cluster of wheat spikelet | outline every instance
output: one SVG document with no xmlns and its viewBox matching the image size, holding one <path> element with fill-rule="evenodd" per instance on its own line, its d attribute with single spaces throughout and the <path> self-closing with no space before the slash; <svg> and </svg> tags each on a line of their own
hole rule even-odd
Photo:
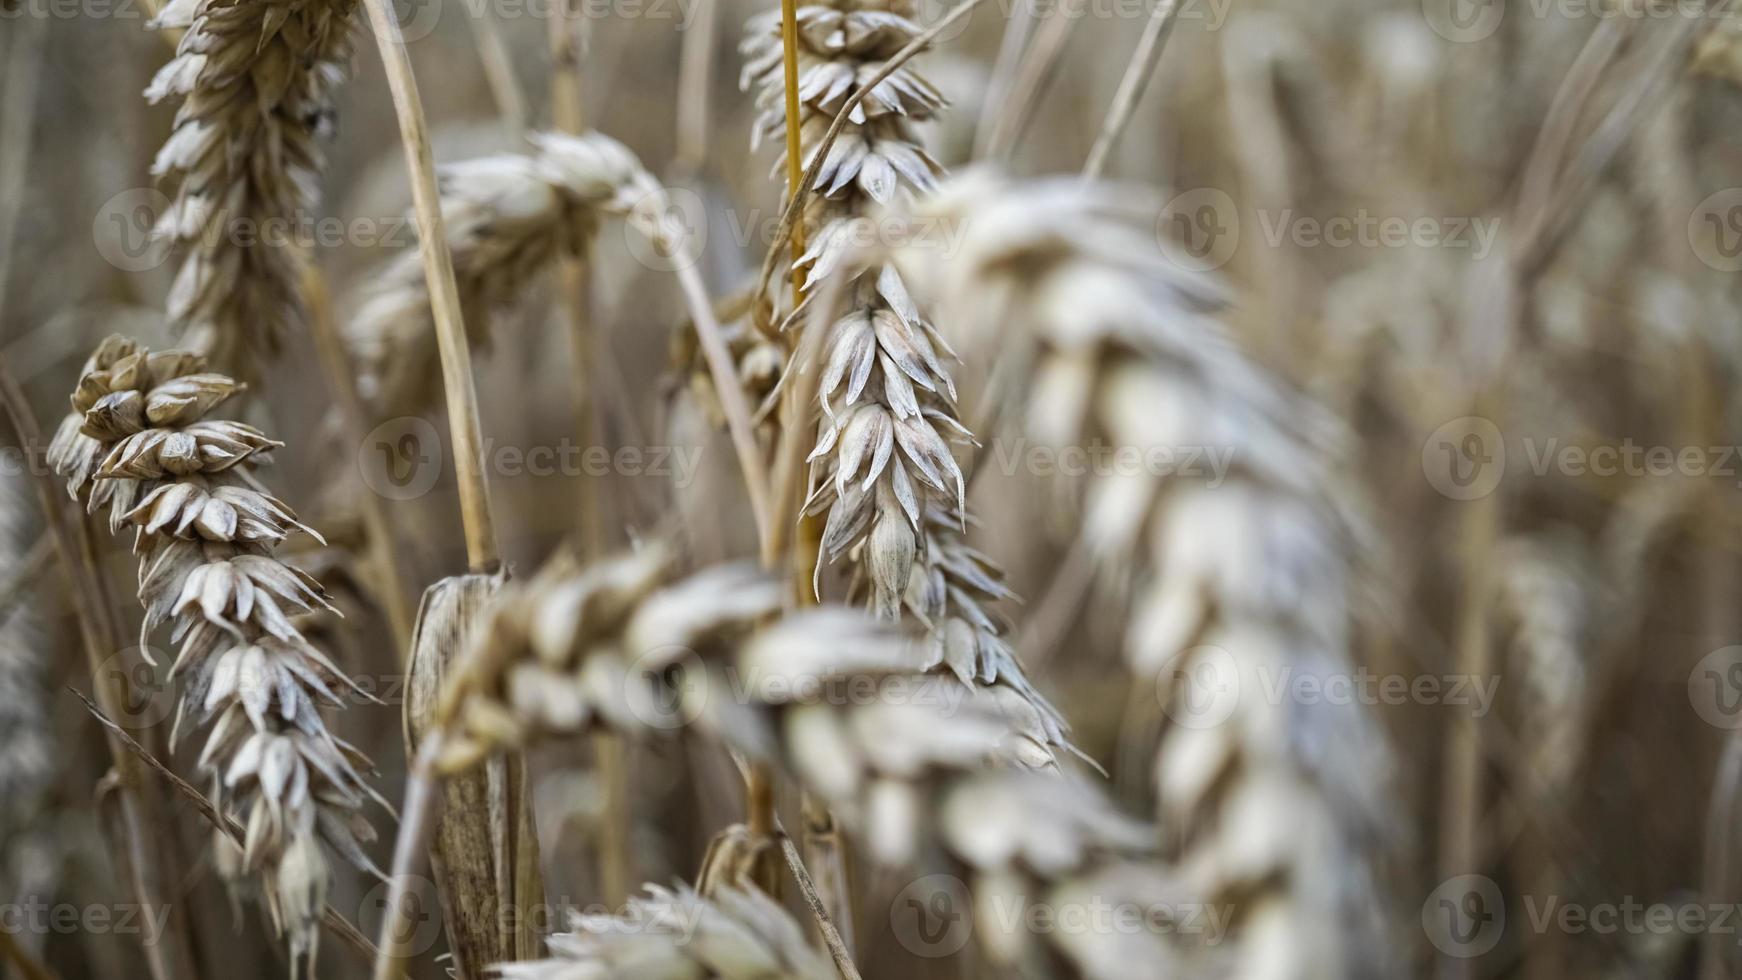
<svg viewBox="0 0 1742 980">
<path fill-rule="evenodd" d="M 175 725 L 211 726 L 198 765 L 212 777 L 213 797 L 244 828 L 243 866 L 262 875 L 273 920 L 289 935 L 293 957 L 314 958 L 330 872 L 321 842 L 360 867 L 373 870 L 361 847 L 375 835 L 362 810 L 374 793 L 362 777 L 369 760 L 330 731 L 319 710 L 362 691 L 297 629 L 291 617 L 328 605 L 318 581 L 272 556 L 276 546 L 295 530 L 314 534 L 260 484 L 253 471 L 278 444 L 252 426 L 210 415 L 243 387 L 227 376 L 206 372 L 203 356 L 183 351 L 150 352 L 123 338 L 111 337 L 90 357 L 50 449 L 49 462 L 93 512 L 107 508 L 112 528 L 134 527 L 143 618 L 141 646 L 158 625 L 171 622 L 178 651 L 169 675 L 181 683 Z"/>
<path fill-rule="evenodd" d="M 486 342 L 493 311 L 516 304 L 526 287 L 564 256 L 585 257 L 603 216 L 652 211 L 650 218 L 663 217 L 647 206 L 661 190 L 630 150 L 605 135 L 590 133 L 579 136 L 549 133 L 533 135 L 535 154 L 503 154 L 445 165 L 439 173 L 442 209 L 468 331 L 474 344 Z M 386 415 L 414 414 L 427 408 L 434 394 L 437 349 L 427 285 L 418 257 L 414 252 L 399 259 L 370 294 L 348 327 L 349 342 L 359 363 L 363 393 Z"/>
<path fill-rule="evenodd" d="M 926 650 L 855 608 L 831 606 L 779 615 L 784 590 L 777 580 L 749 566 L 726 565 L 678 578 L 672 550 L 658 545 L 582 568 L 561 559 L 524 586 L 508 586 L 444 689 L 437 720 L 444 734 L 443 770 L 465 771 L 493 752 L 522 747 L 535 736 L 604 726 L 641 739 L 693 722 L 749 758 L 774 760 L 861 835 L 871 858 L 892 867 L 944 870 L 970 879 L 983 905 L 981 935 L 993 952 L 1013 964 L 1059 957 L 1083 977 L 1131 977 L 1129 949 L 1111 948 L 1094 936 L 1060 933 L 1043 943 L 1003 925 L 997 910 L 1013 903 L 1120 901 L 1150 906 L 1179 894 L 1146 855 L 1156 846 L 1152 827 L 1119 815 L 1093 787 L 1031 768 L 1051 765 L 1049 748 L 1010 720 L 1012 709 L 995 688 L 965 687 L 948 675 L 920 672 Z M 612 959 L 595 935 L 552 943 L 559 956 L 534 976 L 561 976 L 578 961 L 608 961 L 626 976 L 662 976 L 656 959 L 645 973 Z M 582 931 L 610 936 L 631 927 L 599 918 Z"/>
<path fill-rule="evenodd" d="M 217 365 L 234 372 L 253 370 L 257 358 L 274 351 L 281 332 L 306 322 L 306 302 L 301 289 L 303 259 L 294 243 L 272 237 L 310 219 L 318 200 L 323 154 L 320 142 L 332 127 L 334 93 L 349 57 L 355 0 L 287 0 L 265 4 L 233 0 L 171 0 L 154 22 L 160 27 L 184 30 L 173 58 L 159 72 L 145 93 L 152 102 L 180 98 L 173 134 L 158 153 L 151 173 L 176 180 L 177 196 L 154 230 L 189 250 L 168 299 L 170 319 L 184 331 L 182 343 L 209 353 Z"/>
<path fill-rule="evenodd" d="M 806 327 L 825 334 L 807 514 L 826 515 L 815 576 L 844 556 L 853 560 L 851 592 L 884 618 L 913 614 L 930 632 L 933 651 L 927 667 L 946 665 L 964 681 L 1003 691 L 1048 749 L 1069 747 L 1065 720 L 1027 680 L 1005 638 L 1009 627 L 990 606 L 1011 595 L 994 564 L 966 543 L 968 516 L 963 474 L 951 446 L 973 443 L 973 435 L 958 419 L 955 383 L 943 360 L 954 354 L 893 267 L 857 270 L 844 316 Z M 817 230 L 812 248 L 798 263 L 808 271 L 807 294 L 835 269 L 860 216 L 908 191 L 929 192 L 942 169 L 921 146 L 915 125 L 935 117 L 945 100 L 917 71 L 904 66 L 876 85 L 850 113 L 817 176 L 805 223 Z M 801 153 L 810 165 L 833 119 L 873 73 L 921 32 L 908 2 L 807 4 L 797 12 Z M 784 85 L 779 11 L 752 17 L 742 48 L 747 57 L 741 83 L 758 88 L 753 143 L 784 133 Z"/>
<path fill-rule="evenodd" d="M 1014 184 L 978 173 L 957 181 L 913 209 L 915 222 L 950 222 L 960 233 L 953 249 L 940 248 L 936 236 L 917 236 L 870 259 L 896 266 L 917 295 L 934 304 L 969 358 L 996 342 L 1015 365 L 1029 433 L 1053 445 L 1072 445 L 1098 437 L 1120 446 L 1225 448 L 1232 456 L 1226 483 L 1213 487 L 1206 474 L 1145 472 L 1098 475 L 1087 489 L 1083 533 L 1098 560 L 1115 571 L 1113 587 L 1135 589 L 1124 646 L 1139 682 L 1156 682 L 1172 717 L 1155 760 L 1154 784 L 1162 826 L 1177 849 L 1177 876 L 1202 900 L 1237 905 L 1242 977 L 1346 977 L 1377 966 L 1368 947 L 1377 924 L 1371 856 L 1380 840 L 1387 753 L 1376 727 L 1358 705 L 1309 704 L 1265 695 L 1267 678 L 1328 678 L 1348 671 L 1354 525 L 1332 495 L 1332 475 L 1315 448 L 1335 444 L 1330 421 L 1255 368 L 1214 322 L 1224 298 L 1214 280 L 1173 263 L 1157 247 L 1152 225 L 1122 192 L 1065 179 Z M 1206 709 L 1184 699 L 1216 696 L 1229 698 Z"/>
</svg>

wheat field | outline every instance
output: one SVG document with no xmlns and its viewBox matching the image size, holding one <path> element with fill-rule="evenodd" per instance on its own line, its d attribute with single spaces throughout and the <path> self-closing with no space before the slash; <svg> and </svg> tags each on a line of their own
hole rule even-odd
<svg viewBox="0 0 1742 980">
<path fill-rule="evenodd" d="M 0 0 L 0 978 L 619 980 L 1725 980 L 1742 974 L 1742 15 L 1719 0 Z"/>
</svg>

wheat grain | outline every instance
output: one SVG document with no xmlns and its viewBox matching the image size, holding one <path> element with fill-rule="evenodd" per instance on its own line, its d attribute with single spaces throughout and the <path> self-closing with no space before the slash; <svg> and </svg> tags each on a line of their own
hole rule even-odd
<svg viewBox="0 0 1742 980">
<path fill-rule="evenodd" d="M 1067 723 L 1026 679 L 989 605 L 1011 595 L 990 563 L 967 547 L 965 480 L 951 448 L 974 441 L 957 417 L 955 384 L 943 361 L 952 353 L 892 268 L 863 270 L 842 317 L 805 328 L 826 331 L 818 400 L 807 515 L 826 515 L 813 587 L 820 597 L 822 568 L 847 556 L 853 562 L 854 594 L 882 616 L 899 619 L 908 610 L 929 630 L 935 652 L 927 666 L 948 666 L 963 683 L 993 686 L 1012 707 L 1034 716 L 1029 730 L 1045 729 L 1047 750 L 1070 747 Z M 853 109 L 812 185 L 818 194 L 805 219 L 820 232 L 799 263 L 807 269 L 807 292 L 828 275 L 847 243 L 842 235 L 858 228 L 851 219 L 895 198 L 901 187 L 927 192 L 943 170 L 921 147 L 914 126 L 937 116 L 944 98 L 917 70 L 904 65 L 870 89 Z M 814 5 L 798 10 L 800 145 L 809 166 L 837 113 L 889 59 L 922 33 L 904 0 Z M 759 88 L 753 144 L 785 130 L 780 20 L 774 13 L 752 17 L 742 49 L 748 58 L 740 83 Z"/>
<path fill-rule="evenodd" d="M 980 173 L 961 179 L 915 208 L 916 222 L 944 223 L 958 232 L 952 248 L 940 249 L 936 237 L 914 237 L 868 260 L 890 262 L 970 353 L 994 343 L 1017 370 L 1030 434 L 1051 445 L 1083 445 L 1096 437 L 1120 447 L 1221 449 L 1231 455 L 1224 484 L 1205 474 L 1142 470 L 1098 475 L 1087 488 L 1083 530 L 1100 564 L 1117 570 L 1108 586 L 1136 585 L 1125 640 L 1128 663 L 1140 682 L 1156 683 L 1173 719 L 1155 758 L 1155 783 L 1161 819 L 1179 851 L 1177 875 L 1203 899 L 1239 907 L 1238 973 L 1264 977 L 1346 977 L 1381 968 L 1372 953 L 1377 922 L 1375 859 L 1381 848 L 1388 751 L 1361 706 L 1265 696 L 1266 677 L 1329 679 L 1347 675 L 1355 522 L 1335 494 L 1325 452 L 1339 444 L 1336 423 L 1252 366 L 1213 320 L 1225 298 L 1214 279 L 1170 262 L 1155 245 L 1151 224 L 1128 192 L 1058 180 L 1012 184 Z M 1183 697 L 1236 690 L 1225 720 L 1194 715 Z"/>
<path fill-rule="evenodd" d="M 360 846 L 375 837 L 362 809 L 374 794 L 363 778 L 368 759 L 330 732 L 317 708 L 341 706 L 347 693 L 367 696 L 299 632 L 290 617 L 331 606 L 315 579 L 273 557 L 272 550 L 294 530 L 314 534 L 260 484 L 252 472 L 278 443 L 246 424 L 207 416 L 243 387 L 226 376 L 204 372 L 205 358 L 183 351 L 148 352 L 122 337 L 110 337 L 88 361 L 72 400 L 73 409 L 50 446 L 50 462 L 68 481 L 68 491 L 94 511 L 107 507 L 112 528 L 135 527 L 135 552 L 140 555 L 141 646 L 158 625 L 173 622 L 172 641 L 180 646 L 169 675 L 181 681 L 174 733 L 185 724 L 210 727 L 198 766 L 213 779 L 213 799 L 246 828 L 242 863 L 262 875 L 273 921 L 289 938 L 292 956 L 312 963 L 318 944 L 320 918 L 331 876 L 320 842 L 363 869 L 374 870 Z"/>
<path fill-rule="evenodd" d="M 624 215 L 660 193 L 657 184 L 625 146 L 596 132 L 578 136 L 549 133 L 532 137 L 536 153 L 485 157 L 445 166 L 439 175 L 442 209 L 470 339 L 475 347 L 486 343 L 493 312 L 519 302 L 525 288 L 564 255 L 585 258 L 603 215 Z M 347 339 L 360 366 L 360 391 L 384 415 L 414 414 L 428 407 L 436 392 L 437 344 L 432 326 L 428 290 L 416 253 L 396 260 L 358 310 L 347 330 Z"/>
<path fill-rule="evenodd" d="M 507 591 L 444 691 L 440 722 L 448 735 L 442 768 L 462 773 L 493 753 L 523 746 L 536 737 L 604 725 L 631 737 L 648 738 L 694 722 L 749 758 L 776 760 L 864 839 L 871 858 L 894 867 L 944 867 L 976 882 L 993 951 L 1017 963 L 1053 948 L 1096 978 L 1132 978 L 1130 959 L 1116 966 L 1099 947 L 1022 931 L 1012 936 L 995 910 L 1073 895 L 1127 903 L 1169 887 L 1143 855 L 1155 846 L 1154 828 L 1121 816 L 1089 785 L 1029 769 L 1050 766 L 1049 733 L 1023 697 L 1004 687 L 964 687 L 950 674 L 920 673 L 928 647 L 851 607 L 822 607 L 776 618 L 784 591 L 779 581 L 750 566 L 726 565 L 677 579 L 671 549 L 657 545 L 582 569 L 561 558 L 525 586 Z M 734 880 L 731 870 L 717 870 L 709 879 Z"/>
<path fill-rule="evenodd" d="M 185 29 L 173 58 L 157 74 L 144 94 L 152 103 L 179 98 L 174 131 L 152 164 L 152 173 L 176 181 L 176 196 L 154 231 L 188 250 L 167 302 L 185 345 L 209 353 L 217 367 L 239 375 L 253 376 L 287 330 L 301 328 L 308 316 L 300 291 L 303 258 L 293 233 L 301 223 L 313 222 L 323 158 L 321 144 L 333 128 L 333 97 L 350 55 L 349 35 L 355 18 L 355 0 L 275 0 L 266 4 L 235 0 L 171 0 L 153 23 L 162 28 Z"/>
</svg>

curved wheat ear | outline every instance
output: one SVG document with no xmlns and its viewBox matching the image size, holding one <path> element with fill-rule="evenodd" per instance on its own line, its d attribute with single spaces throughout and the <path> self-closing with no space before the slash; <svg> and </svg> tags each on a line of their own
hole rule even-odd
<svg viewBox="0 0 1742 980">
<path fill-rule="evenodd" d="M 964 683 L 993 686 L 1026 699 L 1049 734 L 1046 746 L 1069 749 L 1065 720 L 1028 681 L 1004 638 L 1005 626 L 987 607 L 1010 594 L 993 563 L 967 548 L 965 482 L 951 446 L 973 443 L 973 436 L 958 419 L 955 385 L 943 359 L 953 355 L 893 268 L 863 270 L 844 317 L 806 328 L 827 330 L 816 416 L 819 420 L 806 513 L 826 516 L 817 571 L 847 555 L 854 563 L 854 596 L 891 619 L 910 611 L 929 629 L 934 650 L 929 666 L 948 665 Z M 813 189 L 820 195 L 807 218 L 821 229 L 801 264 L 809 265 L 807 292 L 834 268 L 850 243 L 843 233 L 858 227 L 851 219 L 895 198 L 900 185 L 927 192 L 943 169 L 921 148 L 914 126 L 933 117 L 945 103 L 939 91 L 906 65 L 884 80 L 856 107 L 836 141 Z M 805 6 L 797 12 L 802 146 L 807 164 L 842 104 L 889 58 L 921 33 L 907 0 L 843 1 Z M 742 85 L 759 88 L 753 143 L 785 130 L 780 12 L 772 10 L 749 21 Z"/>
<path fill-rule="evenodd" d="M 553 956 L 544 960 L 499 965 L 497 974 L 507 980 L 557 980 L 585 976 L 648 980 L 681 977 L 697 980 L 833 980 L 836 975 L 831 963 L 808 944 L 802 927 L 777 903 L 757 890 L 721 887 L 705 897 L 685 885 L 672 889 L 648 884 L 645 896 L 632 897 L 623 912 L 613 916 L 584 914 L 573 916 L 569 932 L 552 935 L 548 941 Z"/>
<path fill-rule="evenodd" d="M 471 342 L 484 344 L 492 311 L 518 303 L 526 286 L 565 254 L 584 258 L 604 214 L 629 214 L 638 204 L 662 201 L 659 185 L 625 146 L 602 134 L 540 134 L 532 137 L 536 154 L 485 157 L 443 167 L 439 175 L 443 215 Z M 415 250 L 395 261 L 358 311 L 346 333 L 360 366 L 362 393 L 388 415 L 416 414 L 435 400 L 438 357 L 426 282 Z"/>
<path fill-rule="evenodd" d="M 189 250 L 168 300 L 170 317 L 188 346 L 208 352 L 218 366 L 239 373 L 253 373 L 286 329 L 300 328 L 308 316 L 300 287 L 303 260 L 293 234 L 314 217 L 323 158 L 320 142 L 332 130 L 333 96 L 347 63 L 355 0 L 287 0 L 266 4 L 232 0 L 171 0 L 154 25 L 185 29 L 173 58 L 156 75 L 144 94 L 152 102 L 180 98 L 174 132 L 158 153 L 151 172 L 177 181 L 176 197 L 154 231 Z"/>
<path fill-rule="evenodd" d="M 1214 280 L 1171 263 L 1156 246 L 1153 215 L 1134 210 L 1131 195 L 1064 180 L 1011 184 L 977 175 L 960 180 L 917 207 L 901 243 L 871 257 L 897 267 L 916 295 L 934 304 L 965 350 L 984 355 L 992 344 L 1016 368 L 1009 396 L 1026 404 L 1029 433 L 1050 445 L 1092 445 L 1221 453 L 1227 472 L 1159 466 L 1098 475 L 1087 489 L 1083 531 L 1114 587 L 1135 589 L 1126 637 L 1127 661 L 1140 682 L 1156 682 L 1171 719 L 1156 756 L 1155 783 L 1163 826 L 1179 849 L 1180 875 L 1205 900 L 1237 907 L 1239 975 L 1273 977 L 1348 977 L 1370 968 L 1376 912 L 1374 868 L 1390 754 L 1363 708 L 1289 696 L 1294 682 L 1348 677 L 1352 522 L 1333 498 L 1326 449 L 1339 441 L 1334 423 L 1262 373 L 1229 342 L 1212 318 L 1224 300 Z"/>
<path fill-rule="evenodd" d="M 495 750 L 517 747 L 541 733 L 581 731 L 600 724 L 637 738 L 696 722 L 750 758 L 777 760 L 863 838 L 873 859 L 899 867 L 938 868 L 972 883 L 982 905 L 984 940 L 1014 963 L 1058 954 L 1092 977 L 1124 977 L 1099 948 L 1077 935 L 1040 936 L 1008 927 L 1009 910 L 1047 902 L 1153 904 L 1179 891 L 1139 857 L 1155 846 L 1154 828 L 1120 816 L 1090 784 L 1061 783 L 1061 776 L 1028 768 L 1052 760 L 1032 704 L 1006 687 L 965 687 L 950 675 L 918 672 L 928 650 L 857 609 L 832 605 L 777 617 L 784 591 L 779 581 L 750 566 L 723 566 L 678 579 L 669 550 L 657 546 L 580 570 L 562 560 L 503 599 L 443 693 L 440 713 L 449 750 L 439 762 L 448 771 L 464 770 Z M 1132 941 L 1165 953 L 1158 934 L 1149 933 Z"/>
<path fill-rule="evenodd" d="M 112 529 L 136 527 L 135 550 L 140 556 L 139 598 L 145 609 L 141 645 L 161 623 L 173 622 L 172 639 L 180 646 L 169 676 L 181 679 L 175 734 L 184 721 L 211 728 L 198 765 L 213 779 L 213 799 L 244 826 L 243 867 L 261 873 L 274 923 L 289 936 L 293 958 L 314 959 L 330 872 L 320 841 L 359 867 L 374 872 L 360 845 L 375 838 L 362 810 L 374 795 L 359 772 L 370 767 L 362 753 L 331 733 L 317 708 L 341 706 L 344 691 L 368 697 L 298 631 L 291 617 L 330 605 L 316 580 L 271 556 L 274 547 L 293 531 L 315 534 L 260 485 L 251 472 L 277 443 L 250 425 L 208 416 L 243 385 L 223 375 L 204 372 L 204 357 L 181 351 L 148 352 L 131 341 L 111 336 L 89 360 L 49 450 L 49 462 L 93 512 L 107 507 Z"/>
</svg>

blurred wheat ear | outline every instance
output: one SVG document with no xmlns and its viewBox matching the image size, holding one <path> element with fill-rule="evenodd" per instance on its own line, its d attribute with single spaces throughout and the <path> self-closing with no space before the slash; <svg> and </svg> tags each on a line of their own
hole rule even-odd
<svg viewBox="0 0 1742 980">
<path fill-rule="evenodd" d="M 440 889 L 445 927 L 459 977 L 483 978 L 487 964 L 537 958 L 541 949 L 530 911 L 542 901 L 535 832 L 532 824 L 523 755 L 499 754 L 473 770 L 445 779 L 441 787 L 442 807 L 430 849 L 430 861 Z M 459 575 L 439 581 L 424 593 L 415 629 L 407 684 L 405 720 L 408 759 L 416 757 L 423 739 L 438 728 L 436 717 L 442 685 L 454 662 L 485 619 L 485 610 L 505 581 L 504 573 Z"/>
</svg>

